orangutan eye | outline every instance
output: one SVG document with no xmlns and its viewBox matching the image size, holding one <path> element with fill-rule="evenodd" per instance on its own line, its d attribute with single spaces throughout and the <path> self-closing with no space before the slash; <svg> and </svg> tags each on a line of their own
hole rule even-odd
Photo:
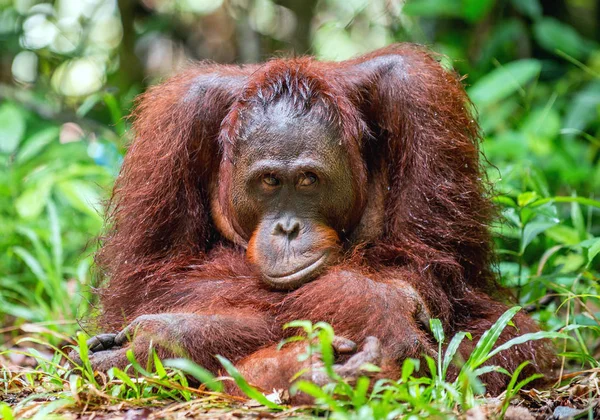
<svg viewBox="0 0 600 420">
<path fill-rule="evenodd" d="M 312 185 L 316 183 L 318 179 L 316 175 L 312 173 L 308 172 L 303 174 L 299 181 L 298 185 L 300 186 L 307 187 Z"/>
<path fill-rule="evenodd" d="M 262 181 L 265 184 L 271 187 L 275 187 L 279 185 L 280 184 L 280 180 L 274 176 L 270 174 L 268 175 L 264 175 Z"/>
</svg>

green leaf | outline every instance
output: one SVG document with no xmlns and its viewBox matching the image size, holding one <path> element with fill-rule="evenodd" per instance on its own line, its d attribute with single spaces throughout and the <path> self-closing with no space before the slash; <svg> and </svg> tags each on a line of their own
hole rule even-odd
<svg viewBox="0 0 600 420">
<path fill-rule="evenodd" d="M 126 373 L 119 369 L 115 367 L 111 369 L 113 369 L 113 373 L 115 377 L 121 380 L 126 385 L 133 390 L 136 396 L 136 398 L 140 398 L 140 391 L 136 385 L 133 381 Z"/>
<path fill-rule="evenodd" d="M 356 383 L 354 390 L 354 394 L 352 398 L 352 402 L 355 407 L 361 407 L 367 404 L 367 399 L 368 401 L 367 395 L 369 388 L 370 382 L 369 378 L 362 376 L 364 377 L 359 377 Z"/>
<path fill-rule="evenodd" d="M 479 21 L 481 19 L 490 11 L 494 4 L 496 0 L 463 0 L 463 15 L 468 21 L 473 22 Z"/>
<path fill-rule="evenodd" d="M 401 376 L 403 382 L 407 382 L 409 378 L 410 378 L 414 371 L 419 369 L 420 361 L 416 359 L 415 359 L 407 358 L 409 359 L 405 359 L 402 365 L 402 369 Z"/>
<path fill-rule="evenodd" d="M 523 14 L 532 18 L 537 18 L 541 16 L 543 12 L 542 7 L 539 2 L 539 0 L 512 0 L 511 2 L 515 8 Z"/>
<path fill-rule="evenodd" d="M 59 127 L 48 127 L 34 134 L 25 141 L 16 155 L 15 162 L 22 164 L 38 156 L 41 151 L 49 144 L 58 140 L 59 131 L 60 131 Z"/>
<path fill-rule="evenodd" d="M 19 145 L 25 132 L 25 117 L 22 110 L 11 103 L 6 103 L 0 106 L 0 153 L 4 153 L 9 154 L 14 152 Z"/>
<path fill-rule="evenodd" d="M 502 204 L 503 206 L 510 207 L 516 207 L 517 205 L 514 200 L 510 197 L 505 195 L 494 196 L 493 199 L 494 203 L 498 204 Z"/>
<path fill-rule="evenodd" d="M 313 325 L 311 321 L 305 320 L 295 320 L 288 323 L 284 324 L 283 329 L 296 328 L 302 328 L 307 334 L 313 331 Z"/>
<path fill-rule="evenodd" d="M 460 0 L 411 0 L 404 5 L 402 9 L 403 14 L 410 16 L 435 17 L 463 17 L 463 11 Z"/>
<path fill-rule="evenodd" d="M 444 378 L 451 363 L 461 343 L 464 339 L 468 333 L 461 331 L 454 335 L 447 348 L 445 352 L 443 362 L 442 369 L 442 378 Z"/>
<path fill-rule="evenodd" d="M 51 250 L 53 258 L 54 267 L 58 276 L 62 277 L 63 253 L 63 246 L 61 234 L 61 229 L 57 210 L 53 202 L 50 200 L 47 205 L 48 216 L 50 231 L 50 236 Z"/>
<path fill-rule="evenodd" d="M 578 196 L 571 197 L 565 196 L 555 196 L 553 197 L 549 197 L 537 200 L 529 207 L 533 207 L 532 208 L 541 206 L 545 204 L 554 202 L 557 203 L 568 203 L 577 202 L 577 203 L 594 207 L 600 208 L 600 201 L 596 200 Z"/>
<path fill-rule="evenodd" d="M 279 410 L 281 410 L 285 408 L 267 399 L 265 395 L 250 385 L 235 367 L 229 360 L 219 355 L 216 356 L 216 357 L 228 373 L 234 380 L 237 385 L 244 394 L 250 398 L 269 408 Z"/>
<path fill-rule="evenodd" d="M 485 107 L 500 101 L 520 90 L 528 83 L 534 79 L 539 75 L 541 68 L 541 64 L 538 60 L 530 59 L 514 61 L 494 70 L 481 78 L 469 89 L 469 94 L 474 103 L 479 107 Z"/>
<path fill-rule="evenodd" d="M 571 218 L 573 225 L 577 230 L 580 239 L 583 240 L 587 237 L 586 225 L 580 204 L 576 202 L 571 202 Z"/>
<path fill-rule="evenodd" d="M 73 398 L 63 396 L 60 398 L 52 401 L 40 407 L 40 408 L 32 418 L 32 420 L 41 420 L 49 418 L 51 413 L 58 410 L 63 407 L 74 404 L 75 402 Z"/>
<path fill-rule="evenodd" d="M 76 115 L 81 118 L 85 116 L 97 103 L 103 99 L 102 93 L 95 93 L 86 97 L 86 98 L 76 111 Z"/>
<path fill-rule="evenodd" d="M 523 231 L 523 236 L 521 241 L 520 252 L 523 253 L 527 247 L 537 236 L 558 223 L 557 221 L 535 221 L 527 224 Z"/>
<path fill-rule="evenodd" d="M 540 46 L 553 53 L 561 51 L 574 58 L 579 60 L 584 58 L 588 54 L 595 48 L 594 43 L 580 36 L 575 29 L 571 26 L 561 22 L 554 18 L 546 17 L 534 24 L 533 29 L 534 37 Z"/>
<path fill-rule="evenodd" d="M 430 328 L 434 336 L 434 337 L 438 343 L 443 343 L 445 338 L 443 327 L 441 321 L 438 319 L 430 319 Z"/>
<path fill-rule="evenodd" d="M 524 120 L 521 126 L 523 131 L 527 132 L 527 134 L 536 138 L 552 139 L 556 137 L 560 134 L 561 124 L 560 114 L 556 111 L 552 109 L 538 108 L 529 113 Z"/>
<path fill-rule="evenodd" d="M 78 347 L 79 357 L 82 362 L 82 372 L 86 379 L 97 387 L 99 386 L 95 378 L 94 371 L 90 362 L 89 357 L 89 351 L 86 340 L 86 335 L 80 332 L 76 336 Z"/>
<path fill-rule="evenodd" d="M 52 177 L 48 177 L 29 187 L 16 199 L 14 205 L 20 217 L 24 219 L 31 219 L 39 217 L 47 203 L 52 187 L 54 180 Z"/>
<path fill-rule="evenodd" d="M 156 353 L 156 349 L 152 349 L 152 360 L 154 363 L 154 369 L 159 378 L 163 379 L 167 377 L 167 372 L 164 365 Z"/>
<path fill-rule="evenodd" d="M 325 329 L 320 329 L 318 337 L 319 339 L 319 345 L 321 353 L 321 357 L 327 372 L 330 377 L 335 377 L 335 373 L 333 370 L 333 366 L 335 359 L 332 344 L 333 334 Z"/>
<path fill-rule="evenodd" d="M 484 332 L 474 349 L 469 358 L 465 364 L 465 367 L 469 369 L 475 369 L 491 357 L 491 351 L 503 330 L 522 307 L 516 306 L 509 309 L 499 317 L 499 319 L 493 324 L 491 328 Z"/>
<path fill-rule="evenodd" d="M 545 235 L 560 244 L 565 245 L 575 245 L 579 243 L 580 239 L 579 234 L 574 228 L 560 224 L 552 227 L 545 231 Z"/>
<path fill-rule="evenodd" d="M 534 192 L 526 192 L 519 194 L 517 198 L 517 202 L 520 207 L 524 207 L 533 202 L 537 199 L 537 194 Z"/>
<path fill-rule="evenodd" d="M 223 392 L 223 386 L 222 382 L 216 380 L 214 376 L 211 372 L 188 359 L 178 358 L 180 359 L 168 359 L 163 362 L 164 366 L 178 369 L 192 376 L 211 390 L 217 392 Z"/>
<path fill-rule="evenodd" d="M 14 416 L 11 407 L 7 404 L 1 401 L 0 406 L 0 417 L 4 419 L 5 420 L 14 420 Z"/>
<path fill-rule="evenodd" d="M 587 250 L 587 260 L 589 265 L 600 252 L 600 238 L 591 238 L 593 239 L 586 240 L 580 243 L 580 246 Z"/>
<path fill-rule="evenodd" d="M 312 382 L 302 380 L 297 382 L 293 384 L 292 388 L 292 392 L 299 391 L 303 392 L 311 396 L 316 399 L 320 403 L 324 403 L 328 405 L 330 409 L 335 410 L 338 406 L 338 402 L 331 396 L 320 387 Z"/>
<path fill-rule="evenodd" d="M 598 117 L 597 110 L 600 103 L 600 80 L 594 80 L 589 83 L 571 99 L 567 105 L 567 110 L 564 120 L 563 127 L 570 132 L 580 132 L 596 121 Z M 567 134 L 568 137 L 572 137 L 572 134 Z"/>
<path fill-rule="evenodd" d="M 562 333 L 543 331 L 537 332 L 524 334 L 508 341 L 499 346 L 489 353 L 486 360 L 494 356 L 500 352 L 510 348 L 516 345 L 522 344 L 527 342 L 532 341 L 543 339 L 574 339 L 566 334 Z"/>
<path fill-rule="evenodd" d="M 502 406 L 501 417 L 503 417 L 508 407 L 510 401 L 516 394 L 520 388 L 515 388 L 515 384 L 519 377 L 521 372 L 525 367 L 531 363 L 530 361 L 523 361 L 517 368 L 513 373 L 510 381 L 506 389 L 506 395 Z M 523 383 L 520 387 L 525 386 L 524 385 L 537 377 L 544 377 L 540 374 L 538 374 L 530 377 L 529 381 L 525 380 L 526 382 L 521 381 L 520 384 Z"/>
<path fill-rule="evenodd" d="M 43 270 L 42 266 L 39 262 L 30 252 L 23 248 L 19 246 L 15 246 L 13 249 L 14 253 L 18 255 L 25 263 L 41 283 L 47 283 L 48 279 L 47 273 Z"/>
<path fill-rule="evenodd" d="M 436 378 L 438 374 L 437 371 L 436 361 L 431 357 L 427 355 L 425 355 L 425 359 L 431 376 L 432 378 Z"/>
<path fill-rule="evenodd" d="M 102 221 L 100 214 L 102 208 L 100 196 L 95 188 L 88 182 L 77 180 L 69 180 L 58 183 L 57 186 L 60 191 L 73 207 L 93 217 L 98 221 Z"/>
</svg>

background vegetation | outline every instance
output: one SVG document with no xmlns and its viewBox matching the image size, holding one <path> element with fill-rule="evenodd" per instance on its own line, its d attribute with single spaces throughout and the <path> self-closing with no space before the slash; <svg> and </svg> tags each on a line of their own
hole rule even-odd
<svg viewBox="0 0 600 420">
<path fill-rule="evenodd" d="M 556 341 L 568 367 L 600 368 L 600 287 L 598 283 L 600 254 L 600 7 L 595 0 L 408 0 L 295 0 L 58 0 L 51 2 L 32 0 L 0 0 L 0 349 L 18 348 L 17 340 L 30 332 L 55 345 L 79 328 L 74 319 L 91 314 L 90 273 L 91 258 L 102 223 L 102 202 L 108 195 L 126 149 L 129 124 L 125 118 L 136 95 L 195 58 L 227 63 L 258 62 L 275 55 L 312 54 L 322 59 L 340 60 L 398 41 L 420 42 L 445 55 L 444 64 L 467 76 L 465 83 L 478 110 L 485 137 L 483 148 L 489 162 L 489 177 L 503 218 L 495 228 L 501 281 L 548 331 L 568 331 L 573 340 Z M 15 352 L 0 354 L 0 363 L 10 368 L 26 362 Z"/>
</svg>

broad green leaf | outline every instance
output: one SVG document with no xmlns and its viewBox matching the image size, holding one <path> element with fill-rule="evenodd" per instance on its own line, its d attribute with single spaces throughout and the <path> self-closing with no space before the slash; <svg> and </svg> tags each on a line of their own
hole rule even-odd
<svg viewBox="0 0 600 420">
<path fill-rule="evenodd" d="M 558 223 L 557 221 L 535 221 L 527 224 L 523 230 L 523 236 L 521 242 L 520 252 L 523 253 L 527 247 L 537 236 Z"/>
<path fill-rule="evenodd" d="M 560 244 L 565 245 L 577 245 L 580 241 L 579 233 L 572 227 L 561 224 L 552 227 L 545 231 L 545 235 Z"/>
<path fill-rule="evenodd" d="M 57 186 L 59 190 L 71 204 L 75 208 L 93 217 L 98 221 L 102 221 L 100 214 L 102 208 L 100 196 L 95 188 L 88 182 L 77 180 L 68 180 L 57 183 Z"/>
<path fill-rule="evenodd" d="M 484 332 L 474 349 L 469 358 L 465 364 L 466 368 L 475 369 L 491 357 L 490 353 L 501 333 L 516 314 L 522 307 L 516 306 L 509 309 L 499 317 L 499 319 L 493 324 L 491 328 Z"/>
<path fill-rule="evenodd" d="M 527 115 L 521 127 L 527 134 L 532 136 L 535 138 L 543 138 L 552 139 L 560 134 L 561 125 L 561 121 L 559 113 L 552 109 L 546 109 L 538 108 Z"/>
<path fill-rule="evenodd" d="M 29 187 L 15 200 L 15 207 L 20 217 L 24 219 L 30 219 L 39 217 L 45 207 L 51 191 L 52 185 L 54 181 L 52 178 L 45 178 L 40 182 Z"/>
<path fill-rule="evenodd" d="M 568 130 L 573 133 L 583 131 L 591 124 L 598 119 L 598 108 L 600 105 L 600 80 L 594 80 L 587 84 L 582 90 L 575 94 L 573 98 L 567 104 L 566 116 L 564 118 L 563 128 Z M 573 137 L 573 134 L 567 134 L 568 137 Z"/>
<path fill-rule="evenodd" d="M 78 348 L 79 357 L 82 363 L 82 372 L 85 377 L 88 380 L 97 387 L 98 385 L 95 378 L 94 371 L 90 362 L 89 357 L 89 351 L 86 340 L 87 336 L 83 333 L 79 332 L 76 337 Z M 118 369 L 114 368 L 113 372 Z"/>
<path fill-rule="evenodd" d="M 6 103 L 0 106 L 0 153 L 5 153 L 9 154 L 14 152 L 20 144 L 26 129 L 24 112 L 12 103 Z"/>
<path fill-rule="evenodd" d="M 517 198 L 517 202 L 520 207 L 524 207 L 536 200 L 537 196 L 538 195 L 534 192 L 526 192 L 519 194 Z"/>
<path fill-rule="evenodd" d="M 511 197 L 503 195 L 501 195 L 493 197 L 493 201 L 497 204 L 501 204 L 508 207 L 515 207 L 517 206 L 515 202 Z"/>
<path fill-rule="evenodd" d="M 574 58 L 580 60 L 582 59 L 595 48 L 594 43 L 584 38 L 571 26 L 551 17 L 544 17 L 533 25 L 533 33 L 536 40 L 543 48 L 553 53 L 561 51 Z"/>
<path fill-rule="evenodd" d="M 137 360 L 134 352 L 132 348 L 129 348 L 126 352 L 126 357 L 130 363 L 133 369 L 140 374 L 147 377 L 152 376 L 152 374 L 149 370 L 150 368 L 149 363 L 150 365 L 150 358 L 147 359 L 147 369 L 143 368 Z M 149 352 L 153 352 L 154 350 L 152 341 L 150 341 L 149 348 Z"/>
<path fill-rule="evenodd" d="M 541 69 L 541 64 L 538 60 L 532 59 L 525 59 L 514 61 L 494 70 L 481 78 L 468 91 L 471 98 L 476 105 L 482 108 L 502 100 L 522 89 L 528 83 L 537 77 Z"/>
<path fill-rule="evenodd" d="M 24 163 L 38 156 L 43 149 L 49 144 L 58 140 L 59 131 L 60 131 L 59 127 L 48 127 L 34 134 L 25 141 L 20 148 L 15 159 L 16 162 L 20 164 Z"/>
<path fill-rule="evenodd" d="M 410 359 L 405 359 L 402 365 L 402 369 L 401 376 L 403 382 L 405 382 L 410 378 L 414 371 L 419 369 L 420 365 L 420 361 L 416 359 L 414 359 L 408 358 Z"/>
<path fill-rule="evenodd" d="M 99 102 L 103 99 L 103 93 L 95 93 L 86 97 L 82 104 L 79 107 L 76 112 L 77 117 L 83 117 Z"/>
</svg>

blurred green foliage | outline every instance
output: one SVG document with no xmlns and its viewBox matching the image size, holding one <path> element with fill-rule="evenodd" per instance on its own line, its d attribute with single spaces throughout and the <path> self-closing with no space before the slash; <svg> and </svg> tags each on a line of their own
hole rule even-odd
<svg viewBox="0 0 600 420">
<path fill-rule="evenodd" d="M 0 284 L 0 318 L 6 327 L 31 322 L 46 322 L 54 329 L 73 334 L 76 324 L 60 325 L 90 311 L 89 295 L 91 257 L 102 223 L 102 200 L 107 197 L 125 151 L 126 118 L 135 95 L 192 59 L 210 59 L 222 62 L 256 62 L 277 54 L 313 54 L 323 59 L 342 59 L 398 41 L 422 42 L 443 55 L 443 64 L 467 76 L 465 83 L 480 116 L 492 190 L 503 216 L 496 228 L 500 278 L 547 328 L 555 330 L 570 325 L 578 345 L 563 348 L 571 355 L 596 367 L 600 354 L 599 301 L 600 203 L 600 6 L 594 0 L 410 0 L 406 2 L 383 0 L 216 0 L 123 0 L 58 0 L 51 2 L 32 0 L 0 0 Z"/>
</svg>

